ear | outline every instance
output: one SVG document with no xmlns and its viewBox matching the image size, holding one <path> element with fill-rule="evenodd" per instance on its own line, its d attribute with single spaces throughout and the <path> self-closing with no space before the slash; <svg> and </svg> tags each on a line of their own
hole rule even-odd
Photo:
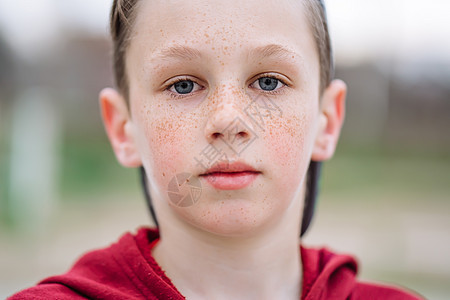
<svg viewBox="0 0 450 300">
<path fill-rule="evenodd" d="M 329 159 L 333 156 L 339 137 L 345 114 L 345 102 L 347 90 L 346 84 L 340 80 L 333 80 L 325 90 L 322 97 L 318 128 L 311 158 L 314 161 L 321 161 Z"/>
<path fill-rule="evenodd" d="M 100 106 L 104 125 L 109 139 L 118 161 L 125 167 L 138 167 L 142 165 L 136 142 L 133 123 L 130 117 L 125 99 L 115 90 L 110 88 L 104 88 L 99 95 Z"/>
</svg>

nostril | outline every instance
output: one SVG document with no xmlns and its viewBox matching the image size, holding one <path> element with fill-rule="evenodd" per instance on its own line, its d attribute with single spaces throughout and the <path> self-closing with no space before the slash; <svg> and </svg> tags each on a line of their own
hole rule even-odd
<svg viewBox="0 0 450 300">
<path fill-rule="evenodd" d="M 217 132 L 215 132 L 214 134 L 213 132 L 213 137 L 216 139 L 220 137 L 222 134 Z"/>
<path fill-rule="evenodd" d="M 238 133 L 240 134 L 239 135 L 243 138 L 246 138 L 250 135 L 246 132 L 242 131 Z"/>
</svg>

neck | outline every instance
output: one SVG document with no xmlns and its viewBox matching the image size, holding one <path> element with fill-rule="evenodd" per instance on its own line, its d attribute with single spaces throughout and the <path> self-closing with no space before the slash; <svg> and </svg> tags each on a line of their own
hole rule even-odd
<svg viewBox="0 0 450 300">
<path fill-rule="evenodd" d="M 163 231 L 161 240 L 153 251 L 154 257 L 180 292 L 189 299 L 255 299 L 299 299 L 302 273 L 299 246 L 299 222 L 285 222 L 281 221 L 263 232 L 247 237 L 224 237 L 204 232 L 194 228 L 171 228 Z"/>
</svg>

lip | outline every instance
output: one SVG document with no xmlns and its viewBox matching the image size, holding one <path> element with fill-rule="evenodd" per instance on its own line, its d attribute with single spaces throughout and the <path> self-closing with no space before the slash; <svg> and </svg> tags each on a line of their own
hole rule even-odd
<svg viewBox="0 0 450 300">
<path fill-rule="evenodd" d="M 213 173 L 220 172 L 224 173 L 241 172 L 259 172 L 249 165 L 243 162 L 242 162 L 237 161 L 232 163 L 226 162 L 220 162 L 216 164 L 205 172 L 205 173 L 201 175 L 207 175 Z"/>
<path fill-rule="evenodd" d="M 235 162 L 230 164 L 226 163 L 219 163 L 206 171 L 205 173 L 200 175 L 203 178 L 211 185 L 216 189 L 227 190 L 235 190 L 244 188 L 250 185 L 262 172 L 256 170 L 252 167 L 242 162 Z"/>
</svg>

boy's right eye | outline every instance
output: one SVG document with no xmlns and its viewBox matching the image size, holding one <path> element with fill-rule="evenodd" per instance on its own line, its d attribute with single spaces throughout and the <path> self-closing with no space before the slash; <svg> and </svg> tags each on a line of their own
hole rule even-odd
<svg viewBox="0 0 450 300">
<path fill-rule="evenodd" d="M 201 86 L 191 80 L 186 79 L 182 79 L 178 81 L 169 86 L 168 90 L 172 92 L 177 94 L 184 95 L 189 94 L 198 90 L 201 89 Z"/>
</svg>

